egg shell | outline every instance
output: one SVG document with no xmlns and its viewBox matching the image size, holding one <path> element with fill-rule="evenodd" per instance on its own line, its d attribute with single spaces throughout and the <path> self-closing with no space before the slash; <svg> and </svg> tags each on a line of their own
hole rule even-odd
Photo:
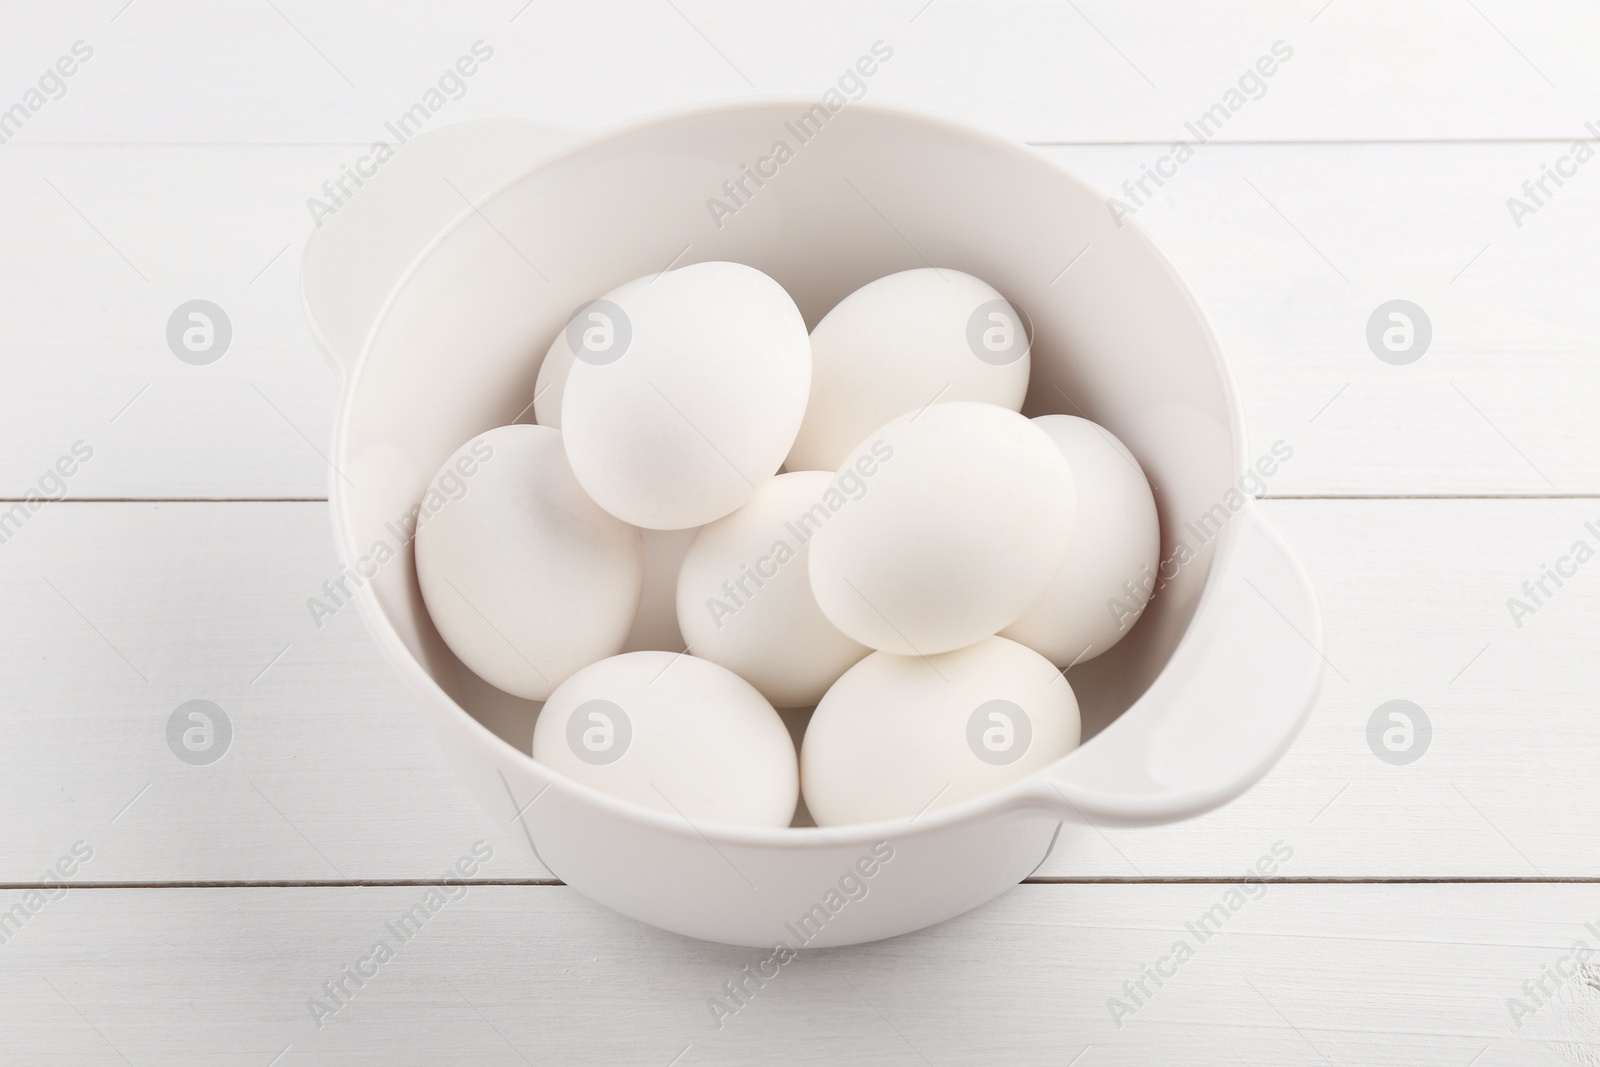
<svg viewBox="0 0 1600 1067">
<path fill-rule="evenodd" d="M 1005 638 L 991 637 L 964 649 L 924 658 L 875 652 L 847 671 L 824 696 L 808 724 L 801 750 L 802 785 L 806 806 L 819 827 L 904 818 L 972 799 L 1042 768 L 1078 747 L 1081 729 L 1079 707 L 1069 682 L 1041 655 Z"/>
<path fill-rule="evenodd" d="M 809 566 L 812 590 L 825 617 L 844 633 L 871 648 L 908 655 L 930 655 L 960 648 L 999 632 L 1035 603 L 1064 559 L 1073 529 L 1075 495 L 1070 467 L 1048 435 L 1020 414 L 991 404 L 965 402 L 935 405 L 887 425 L 864 441 L 841 467 L 832 484 L 850 499 L 811 540 Z"/>
<path fill-rule="evenodd" d="M 599 341 L 608 337 L 615 344 L 615 324 L 605 321 L 609 311 L 607 304 L 614 304 L 628 293 L 648 283 L 655 275 L 651 275 L 629 281 L 605 294 L 597 300 L 588 302 L 575 311 L 551 343 L 538 370 L 533 405 L 537 424 L 561 429 L 560 411 L 566 380 L 575 359 L 571 343 L 575 338 L 581 345 L 586 336 Z"/>
<path fill-rule="evenodd" d="M 608 795 L 699 823 L 711 822 L 774 827 L 789 826 L 798 800 L 798 763 L 789 733 L 776 711 L 750 684 L 724 668 L 693 656 L 644 650 L 602 660 L 575 673 L 545 702 L 534 727 L 531 751 L 537 762 Z"/>
<path fill-rule="evenodd" d="M 581 489 L 566 463 L 560 431 L 538 426 L 514 425 L 489 430 L 462 447 L 441 469 L 440 480 L 455 472 L 464 491 L 422 519 L 415 540 L 417 575 L 429 616 L 447 645 L 464 664 L 494 686 L 525 699 L 544 700 L 570 674 L 621 649 L 639 603 L 643 569 L 642 533 L 596 506 Z M 477 468 L 466 477 L 468 460 Z"/>
<path fill-rule="evenodd" d="M 752 499 L 735 512 L 700 529 L 685 556 L 676 587 L 678 621 L 685 640 L 695 654 L 728 668 L 747 680 L 778 708 L 814 705 L 839 675 L 871 650 L 843 634 L 824 617 L 812 594 L 807 565 L 810 538 L 833 517 L 826 498 L 834 476 L 829 472 L 782 473 L 763 486 Z"/>
<path fill-rule="evenodd" d="M 1063 563 L 1039 600 L 1001 634 L 1036 650 L 1061 668 L 1093 658 L 1107 651 L 1132 629 L 1154 589 L 1160 550 L 1160 528 L 1154 496 L 1138 462 L 1122 442 L 1098 424 L 1079 417 L 1055 414 L 1031 420 L 1051 437 L 1071 466 L 1077 494 L 1077 516 L 1073 536 Z"/>
<path fill-rule="evenodd" d="M 561 424 L 575 477 L 599 505 L 626 522 L 657 529 L 692 528 L 721 518 L 747 501 L 781 466 L 803 417 L 810 383 L 810 346 L 799 310 L 778 283 L 753 268 L 735 263 L 709 261 L 666 272 L 617 299 L 616 343 L 600 363 L 579 357 L 571 365 L 561 405 Z"/>
<path fill-rule="evenodd" d="M 828 312 L 812 331 L 812 382 L 809 406 L 785 465 L 791 470 L 834 470 L 864 437 L 889 421 L 937 401 L 981 401 L 1020 411 L 1031 373 L 1028 335 L 1019 313 L 996 289 L 976 277 L 947 268 L 921 268 L 885 276 L 856 290 Z"/>
</svg>

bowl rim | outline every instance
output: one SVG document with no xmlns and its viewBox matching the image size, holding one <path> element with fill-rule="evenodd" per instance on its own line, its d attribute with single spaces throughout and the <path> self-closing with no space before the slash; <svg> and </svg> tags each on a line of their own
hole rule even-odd
<svg viewBox="0 0 1600 1067">
<path fill-rule="evenodd" d="M 698 821 L 617 798 L 560 774 L 500 737 L 452 698 L 412 654 L 379 603 L 370 583 L 362 583 L 354 597 L 359 614 L 382 654 L 432 714 L 459 730 L 491 765 L 500 753 L 509 752 L 548 784 L 523 808 L 512 793 L 511 802 L 525 814 L 546 791 L 554 790 L 613 819 L 675 837 L 740 847 L 788 850 L 820 850 L 906 839 L 1013 812 L 1044 811 L 1061 818 L 1059 807 L 1039 802 L 1039 788 L 1067 761 L 1094 750 L 1095 741 L 1136 710 L 1193 644 L 1203 640 L 1218 599 L 1221 577 L 1230 571 L 1246 522 L 1232 522 L 1220 534 L 1204 584 L 1190 620 L 1162 668 L 1140 696 L 1099 733 L 1069 753 L 1013 781 L 975 797 L 910 817 L 825 827 L 770 827 Z M 577 130 L 579 141 L 559 147 L 476 198 L 416 253 L 377 311 L 356 356 L 346 367 L 334 424 L 329 477 L 329 502 L 336 548 L 342 565 L 353 566 L 355 548 L 339 471 L 348 459 L 348 431 L 354 403 L 375 342 L 397 301 L 425 262 L 484 206 L 534 172 L 592 151 L 606 143 L 681 121 L 780 108 L 807 109 L 820 102 L 818 98 L 793 94 L 756 94 L 667 108 L 590 130 Z M 1131 215 L 1117 221 L 1167 275 L 1204 338 L 1227 412 L 1234 478 L 1243 477 L 1248 452 L 1242 406 L 1235 381 L 1211 320 L 1172 261 Z M 853 101 L 840 110 L 868 111 L 887 119 L 959 139 L 1026 165 L 1048 167 L 1057 179 L 1076 185 L 1099 201 L 1105 197 L 1093 186 L 1024 142 L 960 121 L 906 105 Z M 1203 795 L 1229 799 L 1261 775 L 1256 772 L 1206 790 Z M 524 820 L 524 830 L 532 844 L 532 831 Z"/>
</svg>

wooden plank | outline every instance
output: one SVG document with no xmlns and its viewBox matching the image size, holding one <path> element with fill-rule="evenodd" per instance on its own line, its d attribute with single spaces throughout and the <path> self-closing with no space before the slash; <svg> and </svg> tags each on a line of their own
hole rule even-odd
<svg viewBox="0 0 1600 1067">
<path fill-rule="evenodd" d="M 0 621 L 1 667 L 11 732 L 0 752 L 0 811 L 15 812 L 0 840 L 0 881 L 32 880 L 74 839 L 93 839 L 98 854 L 81 876 L 91 882 L 431 878 L 473 837 L 487 836 L 506 857 L 492 877 L 544 877 L 545 872 L 481 814 L 436 754 L 421 714 L 377 654 L 353 610 L 338 613 L 318 631 L 304 603 L 337 571 L 321 503 L 115 504 L 48 504 L 0 549 L 0 587 L 11 610 Z M 1323 598 L 1330 665 L 1319 705 L 1295 748 L 1258 788 L 1218 813 L 1173 827 L 1125 832 L 1065 827 L 1041 878 L 1229 876 L 1250 866 L 1261 841 L 1284 837 L 1297 848 L 1289 877 L 1600 877 L 1593 844 L 1600 832 L 1600 786 L 1592 770 L 1600 736 L 1591 696 L 1600 686 L 1593 650 L 1600 610 L 1591 563 L 1516 626 L 1505 602 L 1583 539 L 1599 545 L 1600 506 L 1595 500 L 1275 501 L 1265 506 L 1300 552 Z M 176 707 L 192 698 L 215 701 L 234 723 L 233 750 L 212 766 L 187 766 L 169 751 L 165 728 Z M 1380 705 L 1399 698 L 1419 704 L 1432 723 L 1431 748 L 1409 766 L 1385 763 L 1367 746 L 1367 723 Z"/>
<path fill-rule="evenodd" d="M 425 94 L 478 39 L 494 53 L 460 88 L 448 83 L 432 122 L 520 112 L 563 124 L 598 125 L 665 107 L 759 92 L 819 96 L 879 39 L 894 47 L 894 59 L 868 82 L 868 98 L 935 110 L 1043 142 L 1167 141 L 1229 93 L 1278 40 L 1294 51 L 1254 100 L 1242 97 L 1224 129 L 1227 139 L 1255 141 L 1574 138 L 1599 115 L 1600 79 L 1588 47 L 1600 30 L 1600 15 L 1580 0 L 1384 3 L 1379 0 L 1307 0 L 1286 6 L 1265 0 L 1232 0 L 1219 7 L 1165 3 L 1134 8 L 1100 0 L 1064 5 L 1037 0 L 995 6 L 975 0 L 885 0 L 748 6 L 725 0 L 591 4 L 486 0 L 450 6 L 290 3 L 221 8 L 199 0 L 137 5 L 108 0 L 91 11 L 51 4 L 18 14 L 0 47 L 0 62 L 11 72 L 8 105 L 78 39 L 96 50 L 61 96 L 30 116 L 18 141 L 157 142 L 369 141 Z"/>
<path fill-rule="evenodd" d="M 5 425 L 0 494 L 22 496 L 73 442 L 82 440 L 95 454 L 70 481 L 71 495 L 95 497 L 324 497 L 327 490 L 326 454 L 340 379 L 314 346 L 298 308 L 298 262 L 308 228 L 303 200 L 337 164 L 330 149 L 30 149 L 13 143 L 0 152 L 0 193 L 9 239 L 0 255 L 0 283 L 8 311 L 0 325 L 0 358 L 12 387 L 0 397 L 0 421 Z M 200 367 L 178 360 L 167 344 L 168 319 L 180 305 L 197 298 L 218 304 L 231 323 L 232 341 L 218 361 Z"/>
<path fill-rule="evenodd" d="M 0 775 L 0 810 L 8 813 L 0 840 L 0 880 L 33 880 L 75 839 L 91 841 L 97 852 L 81 876 L 93 881 L 302 880 L 434 877 L 453 860 L 463 841 L 483 836 L 502 849 L 496 877 L 547 877 L 546 871 L 485 817 L 438 755 L 415 706 L 379 657 L 353 607 L 315 624 L 305 602 L 339 573 L 322 504 L 54 504 L 36 514 L 0 548 L 0 586 L 11 609 L 0 624 L 0 670 L 9 726 Z M 232 740 L 222 759 L 204 766 L 182 762 L 168 743 L 168 723 L 180 705 L 197 698 L 214 702 L 232 724 Z"/>
<path fill-rule="evenodd" d="M 1557 190 L 1532 214 L 1514 221 L 1506 202 L 1561 155 L 1546 145 L 1214 147 L 1188 162 L 1136 212 L 1190 283 L 1216 327 L 1241 390 L 1251 437 L 1259 451 L 1280 438 L 1297 450 L 1268 492 L 1301 495 L 1565 494 L 1597 492 L 1600 443 L 1586 414 L 1600 401 L 1596 306 L 1576 289 L 1600 273 L 1600 252 L 1579 236 L 1600 224 L 1600 169 Z M 1368 346 L 1368 322 L 1381 306 L 1399 298 L 1420 306 L 1431 324 L 1432 343 L 1413 364 L 1387 364 Z M 1163 163 L 1155 150 L 1062 149 L 1051 155 L 1098 187 L 1126 199 L 1122 184 Z M 1092 250 L 1079 266 L 1092 268 Z"/>
<path fill-rule="evenodd" d="M 1577 0 L 1174 4 L 890 0 L 754 7 L 722 0 L 573 4 L 489 0 L 454 5 L 105 3 L 12 11 L 0 41 L 0 114 L 79 39 L 95 56 L 1 148 L 0 497 L 22 497 L 63 461 L 71 497 L 321 499 L 338 377 L 314 352 L 296 310 L 296 264 L 310 223 L 304 201 L 482 39 L 495 54 L 427 124 L 514 113 L 582 127 L 752 91 L 818 95 L 879 38 L 896 52 L 867 85 L 867 99 L 930 109 L 1031 141 L 1110 195 L 1120 195 L 1278 39 L 1295 54 L 1137 214 L 1194 287 L 1234 365 L 1255 445 L 1292 444 L 1266 508 L 1306 559 L 1328 615 L 1328 682 L 1303 737 L 1268 780 L 1225 810 L 1177 827 L 1131 832 L 1068 827 L 1033 883 L 940 928 L 857 950 L 804 954 L 717 1029 L 707 1002 L 764 954 L 691 942 L 622 920 L 558 885 L 472 885 L 318 1028 L 307 1003 L 429 891 L 423 886 L 72 888 L 57 900 L 0 890 L 0 1061 L 68 1063 L 722 1062 L 1459 1064 L 1600 1063 L 1600 969 L 1552 984 L 1578 940 L 1600 951 L 1594 884 L 1275 884 L 1264 889 L 1150 880 L 1236 878 L 1278 841 L 1295 851 L 1279 872 L 1290 879 L 1598 878 L 1593 649 L 1600 609 L 1587 561 L 1557 583 L 1545 572 L 1600 544 L 1596 251 L 1600 171 L 1584 166 L 1519 222 L 1506 203 L 1600 123 L 1599 11 Z M 5 744 L 0 752 L 0 882 L 33 883 L 60 861 L 79 883 L 432 881 L 481 840 L 495 851 L 477 880 L 547 879 L 516 837 L 481 814 L 434 752 L 422 719 L 349 610 L 316 629 L 303 601 L 336 572 L 323 503 L 50 503 L 0 543 Z M 173 308 L 196 297 L 221 303 L 237 331 L 228 356 L 205 368 L 178 362 L 162 337 Z M 1397 297 L 1425 308 L 1434 345 L 1415 365 L 1390 366 L 1366 349 L 1368 316 Z M 195 698 L 222 706 L 234 731 L 220 762 L 185 762 L 168 736 L 174 710 Z M 1386 761 L 1370 747 L 1370 722 L 1393 700 L 1413 701 L 1432 722 L 1427 751 L 1413 763 Z M 1195 953 L 1148 998 L 1126 990 L 1182 938 Z M 1187 923 L 1240 899 L 1223 932 L 1202 941 Z M 1575 497 L 1571 499 L 1291 499 L 1375 496 Z"/>
<path fill-rule="evenodd" d="M 1600 981 L 1593 968 L 1548 990 L 1517 1028 L 1506 1003 L 1570 954 L 1576 941 L 1600 947 L 1600 908 L 1591 885 L 1277 885 L 1238 887 L 1211 885 L 1022 886 L 990 905 L 931 930 L 860 948 L 800 953 L 717 1027 L 708 1003 L 768 953 L 693 942 L 616 917 L 564 887 L 474 887 L 441 907 L 403 944 L 385 927 L 424 898 L 424 888 L 73 890 L 43 906 L 0 950 L 0 1047 L 9 1063 L 201 1062 L 226 1066 L 420 1063 L 1000 1063 L 1143 1067 L 1152 1063 L 1482 1067 L 1593 1062 Z M 308 1003 L 383 939 L 394 953 L 317 1024 Z M 1223 916 L 1203 942 L 1191 926 L 1217 906 Z M 1136 1004 L 1123 985 L 1143 980 L 1150 995 Z M 1169 975 L 1158 988 L 1143 972 L 1158 965 Z M 1133 1006 L 1116 1024 L 1111 998 Z M 1175 964 L 1179 940 L 1192 952 Z"/>
<path fill-rule="evenodd" d="M 1240 385 L 1251 435 L 1260 450 L 1281 438 L 1296 450 L 1268 490 L 1277 495 L 1600 494 L 1600 432 L 1591 414 L 1600 399 L 1599 310 L 1589 297 L 1600 284 L 1600 252 L 1581 236 L 1600 227 L 1600 172 L 1571 181 L 1518 229 L 1504 203 L 1553 156 L 1549 145 L 1209 147 L 1135 213 L 1186 276 L 1215 323 Z M 0 253 L 0 284 L 9 295 L 0 333 L 0 360 L 13 387 L 0 394 L 0 496 L 22 496 L 76 440 L 94 448 L 96 457 L 69 481 L 72 496 L 106 498 L 321 498 L 327 491 L 326 453 L 340 380 L 314 349 L 297 309 L 297 260 L 310 224 L 303 203 L 343 158 L 343 147 L 29 147 L 19 143 L 0 151 L 0 196 L 12 241 Z M 182 363 L 166 348 L 165 322 L 179 304 L 199 297 L 218 303 L 234 322 L 233 348 L 207 367 Z M 1380 304 L 1398 297 L 1417 302 L 1431 318 L 1435 340 L 1421 360 L 1406 367 L 1383 363 L 1366 346 L 1367 321 Z M 1110 194 L 1160 160 L 1156 148 L 1047 149 L 1048 154 Z"/>
<path fill-rule="evenodd" d="M 1600 571 L 1579 570 L 1517 624 L 1506 602 L 1583 541 L 1600 550 L 1600 504 L 1593 500 L 1302 501 L 1268 502 L 1267 515 L 1284 530 L 1310 572 L 1324 611 L 1328 663 L 1318 704 L 1292 750 L 1258 787 L 1219 812 L 1173 827 L 1121 833 L 1067 830 L 1040 875 L 1098 870 L 1133 878 L 1186 868 L 1240 870 L 1249 865 L 1255 841 L 1283 836 L 1295 843 L 1294 877 L 1594 876 L 1593 843 L 1600 826 L 1585 808 L 1560 799 L 1568 789 L 1587 797 L 1600 736 L 1591 726 L 1600 668 L 1589 651 L 1600 623 Z M 1400 766 L 1383 761 L 1368 744 L 1369 721 L 1394 699 L 1420 706 L 1433 731 L 1417 760 Z"/>
</svg>

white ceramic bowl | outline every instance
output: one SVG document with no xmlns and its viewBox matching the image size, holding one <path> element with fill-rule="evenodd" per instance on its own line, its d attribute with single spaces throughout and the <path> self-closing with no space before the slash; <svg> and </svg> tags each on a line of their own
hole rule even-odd
<svg viewBox="0 0 1600 1067">
<path fill-rule="evenodd" d="M 1247 450 L 1235 389 L 1208 322 L 1171 266 L 1133 223 L 1116 224 L 1099 194 L 1023 146 L 936 118 L 852 103 L 801 144 L 794 125 L 814 100 L 758 101 L 700 106 L 593 133 L 562 132 L 511 119 L 459 124 L 412 141 L 314 234 L 302 268 L 305 306 L 320 343 L 347 371 L 332 453 L 331 499 L 338 553 L 353 570 L 373 571 L 358 604 L 380 648 L 419 698 L 447 756 L 494 819 L 517 826 L 541 861 L 579 891 L 624 914 L 685 935 L 746 946 L 834 946 L 882 938 L 934 924 L 993 898 L 1039 867 L 1064 823 L 1153 824 L 1186 818 L 1222 805 L 1257 781 L 1286 750 L 1312 704 L 1320 675 L 1321 618 L 1303 569 L 1236 487 L 1258 454 Z M 1156 489 L 1166 560 L 1193 550 L 1120 645 L 1069 673 L 1083 709 L 1086 743 L 1068 757 L 1000 791 L 908 820 L 834 828 L 759 829 L 703 824 L 625 804 L 553 774 L 527 755 L 536 707 L 479 682 L 448 651 L 426 616 L 401 526 L 445 457 L 473 435 L 528 414 L 540 357 L 576 306 L 632 277 L 699 260 L 740 260 L 784 284 L 812 326 L 836 301 L 873 278 L 932 263 L 983 277 L 1031 317 L 1036 337 L 1026 413 L 1078 413 L 1104 424 L 1136 454 Z M 708 204 L 782 140 L 795 155 L 719 221 Z M 379 541 L 400 552 L 383 566 L 361 562 Z"/>
</svg>

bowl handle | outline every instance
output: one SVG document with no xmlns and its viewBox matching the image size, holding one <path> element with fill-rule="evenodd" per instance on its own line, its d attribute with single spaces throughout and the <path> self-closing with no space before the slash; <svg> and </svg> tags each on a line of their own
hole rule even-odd
<svg viewBox="0 0 1600 1067">
<path fill-rule="evenodd" d="M 359 357 L 377 317 L 418 256 L 457 219 L 495 188 L 585 138 L 585 134 L 523 119 L 479 119 L 451 125 L 409 139 L 380 162 L 378 146 L 342 171 L 343 189 L 330 182 L 320 195 L 307 202 L 317 225 L 307 243 L 301 262 L 301 295 L 304 314 L 325 356 L 346 376 Z"/>
<path fill-rule="evenodd" d="M 1280 534 L 1262 519 L 1257 503 L 1252 499 L 1233 517 L 1235 542 L 1218 555 L 1222 570 L 1170 662 L 1143 696 L 1099 735 L 1040 775 L 1026 795 L 1026 806 L 1045 808 L 1065 819 L 1093 824 L 1146 825 L 1176 821 L 1207 812 L 1235 798 L 1264 776 L 1289 747 L 1314 703 L 1325 661 L 1321 614 L 1308 576 Z"/>
</svg>

